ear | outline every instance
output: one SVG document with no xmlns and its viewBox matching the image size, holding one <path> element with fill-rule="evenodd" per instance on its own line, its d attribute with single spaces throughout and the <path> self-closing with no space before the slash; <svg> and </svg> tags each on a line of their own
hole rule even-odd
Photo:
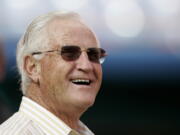
<svg viewBox="0 0 180 135">
<path fill-rule="evenodd" d="M 24 60 L 24 69 L 29 77 L 30 77 L 33 82 L 38 83 L 39 83 L 40 73 L 40 65 L 37 60 L 35 60 L 31 55 L 30 57 L 29 55 L 25 57 Z"/>
</svg>

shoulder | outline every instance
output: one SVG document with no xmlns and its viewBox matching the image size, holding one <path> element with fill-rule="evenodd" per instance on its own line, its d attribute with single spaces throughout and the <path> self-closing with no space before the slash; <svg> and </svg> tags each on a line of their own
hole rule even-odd
<svg viewBox="0 0 180 135">
<path fill-rule="evenodd" d="M 3 123 L 0 126 L 0 135 L 17 135 L 15 134 L 20 135 L 43 135 L 43 133 L 36 123 L 32 121 L 32 120 L 22 113 L 20 112 L 18 112 L 16 113 Z"/>
</svg>

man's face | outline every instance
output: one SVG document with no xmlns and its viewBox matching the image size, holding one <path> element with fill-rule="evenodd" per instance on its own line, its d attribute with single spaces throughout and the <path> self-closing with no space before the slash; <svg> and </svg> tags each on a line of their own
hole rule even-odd
<svg viewBox="0 0 180 135">
<path fill-rule="evenodd" d="M 93 104 L 100 87 L 102 79 L 102 69 L 99 63 L 89 61 L 87 54 L 84 50 L 78 59 L 73 61 L 67 61 L 62 58 L 60 54 L 54 53 L 49 53 L 42 58 L 41 62 L 41 68 L 40 83 L 41 91 L 43 96 L 43 100 L 53 107 L 61 109 L 62 108 L 69 109 L 74 107 L 77 108 L 83 108 L 81 109 L 87 108 Z M 78 46 L 82 49 L 85 49 L 95 47 L 99 47 L 98 41 L 93 33 L 83 24 L 76 20 L 73 21 L 71 20 L 60 22 L 58 19 L 51 22 L 48 26 L 47 31 L 49 35 L 50 39 L 49 45 L 51 46 L 49 50 L 56 49 L 60 49 L 64 45 L 74 45 Z M 89 85 L 85 84 L 77 84 L 72 82 L 75 80 L 90 80 L 91 82 Z"/>
</svg>

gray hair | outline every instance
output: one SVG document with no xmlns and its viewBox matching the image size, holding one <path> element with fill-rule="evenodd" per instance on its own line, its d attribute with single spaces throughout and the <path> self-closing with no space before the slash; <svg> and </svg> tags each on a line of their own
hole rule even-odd
<svg viewBox="0 0 180 135">
<path fill-rule="evenodd" d="M 45 26 L 54 19 L 56 18 L 64 20 L 67 19 L 76 19 L 81 20 L 79 15 L 76 13 L 72 12 L 68 12 L 54 11 L 56 12 L 51 12 L 47 14 L 39 16 L 40 17 L 35 18 L 32 22 L 28 27 L 25 33 L 21 38 L 17 45 L 17 56 L 16 58 L 18 70 L 21 77 L 21 90 L 24 95 L 26 94 L 26 91 L 28 86 L 31 82 L 31 80 L 28 76 L 26 72 L 23 67 L 24 65 L 24 57 L 34 52 L 43 50 L 46 48 L 48 48 L 48 40 L 49 42 L 48 36 L 46 31 L 45 33 Z M 38 57 L 35 58 L 38 59 Z"/>
</svg>

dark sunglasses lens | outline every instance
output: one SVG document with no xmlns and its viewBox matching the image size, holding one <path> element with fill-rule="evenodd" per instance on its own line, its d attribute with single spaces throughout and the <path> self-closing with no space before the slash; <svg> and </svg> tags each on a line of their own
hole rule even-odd
<svg viewBox="0 0 180 135">
<path fill-rule="evenodd" d="M 105 50 L 101 48 L 100 51 L 101 49 L 101 53 L 100 60 L 99 60 L 101 64 L 105 61 L 105 58 L 107 55 Z"/>
<path fill-rule="evenodd" d="M 80 47 L 76 46 L 64 46 L 63 48 L 62 46 L 61 52 L 62 58 L 65 60 L 70 61 L 78 59 L 79 55 L 80 57 L 81 51 Z"/>
<path fill-rule="evenodd" d="M 93 62 L 99 62 L 97 63 L 101 62 L 99 61 L 101 57 L 101 49 L 99 48 L 89 48 L 87 52 L 88 54 L 89 60 L 91 60 Z"/>
</svg>

